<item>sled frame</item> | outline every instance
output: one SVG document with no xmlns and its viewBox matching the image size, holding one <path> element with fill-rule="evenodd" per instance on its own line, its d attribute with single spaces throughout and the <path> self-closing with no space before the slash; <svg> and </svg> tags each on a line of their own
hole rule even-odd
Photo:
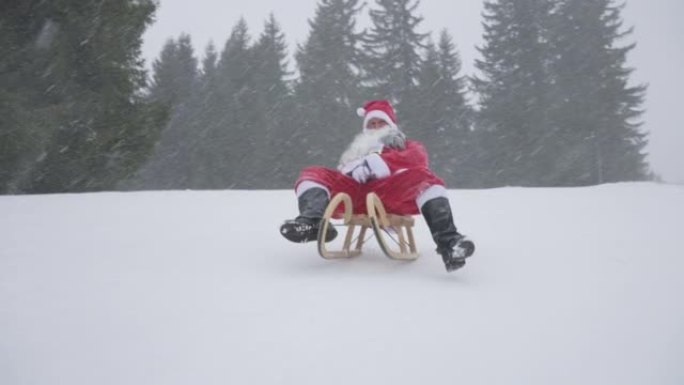
<svg viewBox="0 0 684 385">
<path fill-rule="evenodd" d="M 414 220 L 412 216 L 389 214 L 388 215 L 378 195 L 372 192 L 366 196 L 367 214 L 353 214 L 351 197 L 345 193 L 337 193 L 329 203 L 324 213 L 318 235 L 318 253 L 325 259 L 339 259 L 356 257 L 362 254 L 362 250 L 366 234 L 371 228 L 383 253 L 390 259 L 410 261 L 418 258 L 418 254 L 413 233 Z M 343 225 L 347 227 L 342 248 L 338 250 L 328 250 L 324 240 L 334 214 L 340 204 L 344 204 Z M 360 230 L 354 238 L 357 226 Z M 396 238 L 390 234 L 395 233 Z"/>
</svg>

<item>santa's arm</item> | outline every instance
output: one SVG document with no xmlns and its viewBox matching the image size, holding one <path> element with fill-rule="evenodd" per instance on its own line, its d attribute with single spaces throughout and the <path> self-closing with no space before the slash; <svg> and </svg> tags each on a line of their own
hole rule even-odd
<svg viewBox="0 0 684 385">
<path fill-rule="evenodd" d="M 405 142 L 407 147 L 403 150 L 386 149 L 380 155 L 382 159 L 388 167 L 391 174 L 403 169 L 418 168 L 428 168 L 428 158 L 426 149 L 420 142 L 409 140 Z"/>
<path fill-rule="evenodd" d="M 428 168 L 428 159 L 426 151 L 423 145 L 418 142 L 408 140 L 404 149 L 396 149 L 386 148 L 380 153 L 371 154 L 364 158 L 365 164 L 367 165 L 374 177 L 381 179 L 389 176 L 401 170 L 413 168 Z"/>
</svg>

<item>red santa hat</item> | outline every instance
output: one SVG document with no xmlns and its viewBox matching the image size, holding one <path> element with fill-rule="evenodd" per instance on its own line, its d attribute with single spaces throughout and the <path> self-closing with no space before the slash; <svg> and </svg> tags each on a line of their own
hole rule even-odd
<svg viewBox="0 0 684 385">
<path fill-rule="evenodd" d="M 371 100 L 366 102 L 365 102 L 363 107 L 357 109 L 357 113 L 359 116 L 364 118 L 363 127 L 365 129 L 369 121 L 374 118 L 378 118 L 384 120 L 391 128 L 397 129 L 395 111 L 388 100 Z"/>
</svg>

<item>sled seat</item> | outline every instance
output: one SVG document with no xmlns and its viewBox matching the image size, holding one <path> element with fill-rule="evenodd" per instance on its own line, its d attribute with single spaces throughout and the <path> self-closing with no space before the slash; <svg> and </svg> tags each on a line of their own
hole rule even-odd
<svg viewBox="0 0 684 385">
<path fill-rule="evenodd" d="M 415 221 L 413 216 L 407 215 L 387 214 L 378 196 L 374 193 L 369 193 L 366 198 L 368 214 L 352 214 L 351 198 L 345 193 L 338 193 L 330 202 L 327 207 L 320 228 L 318 240 L 319 254 L 326 259 L 350 258 L 360 255 L 365 242 L 368 229 L 372 229 L 380 247 L 384 254 L 391 259 L 404 260 L 415 260 L 418 256 L 413 230 Z M 343 224 L 347 229 L 341 249 L 334 251 L 327 250 L 324 240 L 328 227 L 335 211 L 342 202 L 345 208 L 343 220 Z M 357 234 L 356 227 L 360 228 Z"/>
</svg>

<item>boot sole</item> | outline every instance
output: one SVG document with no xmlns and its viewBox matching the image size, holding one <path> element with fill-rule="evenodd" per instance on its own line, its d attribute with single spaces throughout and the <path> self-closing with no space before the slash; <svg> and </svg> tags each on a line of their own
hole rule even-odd
<svg viewBox="0 0 684 385">
<path fill-rule="evenodd" d="M 296 230 L 297 224 L 286 223 L 281 226 L 280 231 L 281 235 L 286 239 L 294 243 L 309 243 L 307 242 L 317 241 L 317 232 L 308 232 L 304 233 Z M 333 228 L 329 228 L 329 230 L 326 236 L 325 242 L 329 242 L 335 239 L 337 235 L 337 231 Z"/>
</svg>

